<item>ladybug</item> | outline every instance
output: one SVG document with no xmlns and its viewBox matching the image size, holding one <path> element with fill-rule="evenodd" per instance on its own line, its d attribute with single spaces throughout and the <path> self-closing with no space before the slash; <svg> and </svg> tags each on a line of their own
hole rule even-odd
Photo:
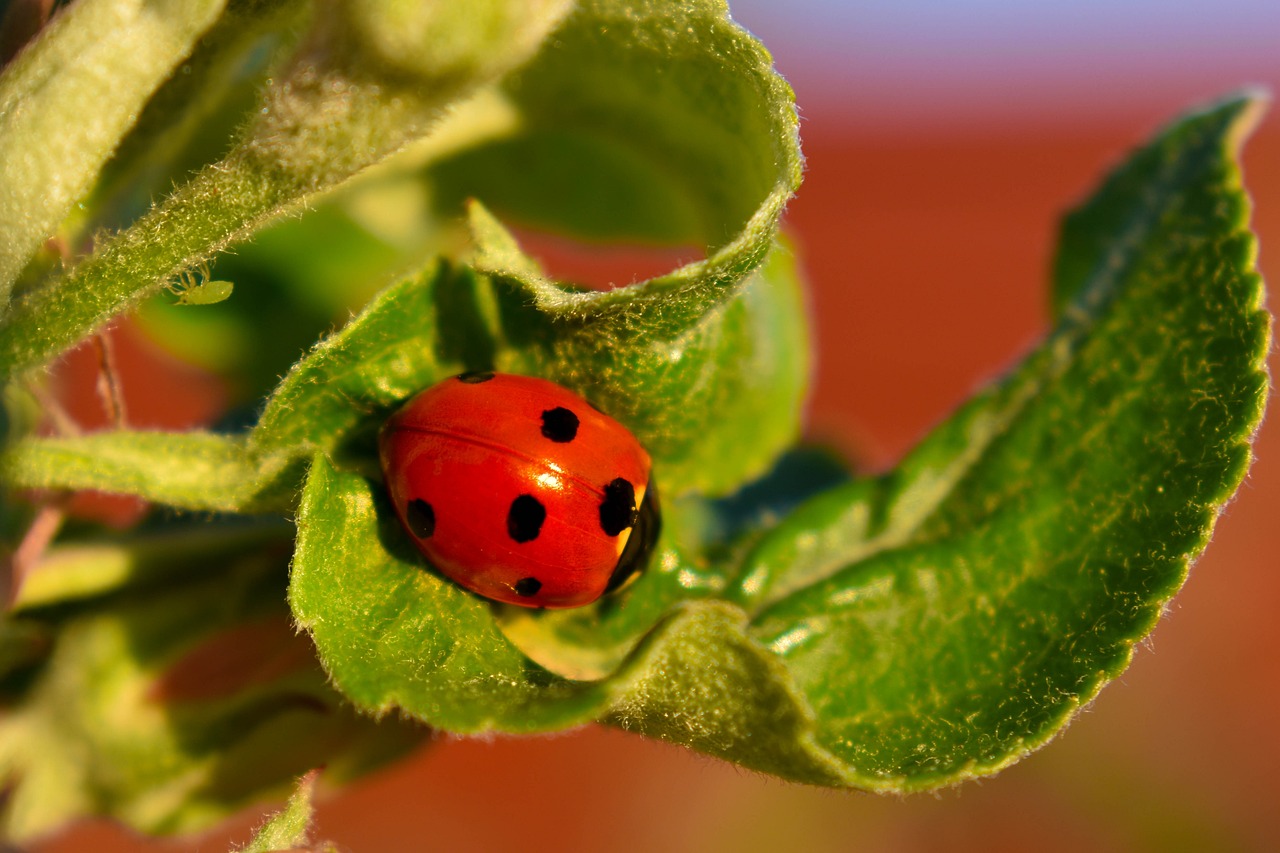
<svg viewBox="0 0 1280 853">
<path fill-rule="evenodd" d="M 582 606 L 621 586 L 642 564 L 658 530 L 656 495 L 650 484 L 650 457 L 629 430 L 571 391 L 544 379 L 491 372 L 470 372 L 448 379 L 416 395 L 386 422 L 379 439 L 381 463 L 395 511 L 407 532 L 434 568 L 462 586 L 489 599 L 530 607 L 563 608 Z"/>
</svg>

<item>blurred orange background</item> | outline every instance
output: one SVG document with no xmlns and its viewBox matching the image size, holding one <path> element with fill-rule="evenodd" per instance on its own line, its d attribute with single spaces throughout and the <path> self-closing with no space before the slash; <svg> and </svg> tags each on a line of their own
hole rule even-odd
<svg viewBox="0 0 1280 853">
<path fill-rule="evenodd" d="M 1273 417 L 1262 429 L 1253 469 L 1183 591 L 1129 670 L 1049 746 L 996 777 L 931 795 L 901 798 L 813 789 L 778 781 L 673 747 L 597 727 L 543 738 L 444 739 L 408 760 L 323 800 L 316 834 L 350 851 L 447 850 L 775 851 L 916 850 L 1280 850 L 1280 619 L 1280 426 Z M 810 435 L 835 442 L 872 469 L 887 467 L 972 390 L 1016 361 L 1046 328 L 1046 277 L 1059 214 L 1092 188 L 1107 167 L 1179 111 L 1242 84 L 1280 82 L 1280 49 L 1258 54 L 1235 38 L 1269 26 L 1270 45 L 1280 45 L 1276 14 L 1262 4 L 1221 6 L 1222 30 L 1197 22 L 1204 42 L 1133 36 L 1134 66 L 1124 66 L 1124 38 L 1099 39 L 1098 53 L 1075 53 L 1075 66 L 1026 46 L 972 56 L 955 46 L 940 60 L 926 42 L 883 46 L 901 74 L 875 75 L 873 61 L 806 49 L 806 33 L 818 33 L 832 4 L 802 3 L 785 27 L 763 1 L 733 4 L 738 17 L 762 37 L 798 90 L 807 178 L 787 217 L 811 280 L 818 360 L 810 417 Z M 1254 200 L 1264 276 L 1280 250 L 1280 117 L 1271 114 L 1245 149 L 1245 178 Z M 221 850 L 247 839 L 256 813 L 193 841 L 147 842 L 104 823 L 88 824 L 37 846 L 46 853 L 85 850 Z M 140 399 L 130 415 L 142 425 L 163 420 Z M 850 3 L 833 26 L 856 27 L 859 4 Z M 141 358 L 146 344 L 124 340 L 121 358 Z M 1091 3 L 1084 3 L 1078 37 L 1088 44 Z M 171 366 L 176 386 L 192 387 L 187 373 Z M 1115 35 L 1116 23 L 1103 17 L 1095 25 Z"/>
</svg>

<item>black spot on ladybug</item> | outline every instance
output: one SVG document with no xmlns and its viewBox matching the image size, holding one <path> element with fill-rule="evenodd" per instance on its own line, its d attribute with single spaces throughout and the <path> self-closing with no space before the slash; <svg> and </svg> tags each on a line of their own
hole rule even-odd
<svg viewBox="0 0 1280 853">
<path fill-rule="evenodd" d="M 421 539 L 426 539 L 433 535 L 435 527 L 435 519 L 433 507 L 423 499 L 414 499 L 408 503 L 406 510 L 406 518 L 409 528 L 413 535 Z"/>
<path fill-rule="evenodd" d="M 575 413 L 565 407 L 557 407 L 542 412 L 541 418 L 542 422 L 541 432 L 543 436 L 554 442 L 565 443 L 572 441 L 576 436 L 579 425 L 579 419 Z"/>
<path fill-rule="evenodd" d="M 508 534 L 515 542 L 522 543 L 534 540 L 538 537 L 542 525 L 546 517 L 546 511 L 542 504 L 534 497 L 526 494 L 518 497 L 513 501 L 508 512 L 507 525 Z"/>
<path fill-rule="evenodd" d="M 519 579 L 514 586 L 514 590 L 516 594 L 522 597 L 529 597 L 538 593 L 543 584 L 537 578 L 529 576 Z"/>
<path fill-rule="evenodd" d="M 605 497 L 600 506 L 599 513 L 601 526 L 607 535 L 616 536 L 635 523 L 637 512 L 634 487 L 627 479 L 619 477 L 607 484 L 604 488 Z"/>
<path fill-rule="evenodd" d="M 478 384 L 486 382 L 494 378 L 495 374 L 493 371 L 470 371 L 458 375 L 456 378 L 461 382 L 468 384 Z"/>
</svg>

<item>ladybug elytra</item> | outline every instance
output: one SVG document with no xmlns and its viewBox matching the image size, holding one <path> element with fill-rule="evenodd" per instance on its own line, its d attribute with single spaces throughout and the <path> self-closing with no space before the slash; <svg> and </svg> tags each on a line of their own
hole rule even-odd
<svg viewBox="0 0 1280 853">
<path fill-rule="evenodd" d="M 465 588 L 494 600 L 530 607 L 561 608 L 581 606 L 622 585 L 640 567 L 657 532 L 656 498 L 650 484 L 650 458 L 628 429 L 574 393 L 544 379 L 486 372 L 461 374 L 422 391 L 390 418 L 379 437 L 381 463 L 396 513 L 416 545 L 436 569 Z"/>
</svg>

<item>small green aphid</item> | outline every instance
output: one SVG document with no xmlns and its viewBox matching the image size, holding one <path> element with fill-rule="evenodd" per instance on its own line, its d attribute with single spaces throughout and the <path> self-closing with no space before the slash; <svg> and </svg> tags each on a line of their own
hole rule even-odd
<svg viewBox="0 0 1280 853">
<path fill-rule="evenodd" d="M 224 280 L 212 280 L 208 265 L 202 262 L 194 273 L 190 271 L 181 272 L 177 283 L 170 285 L 170 289 L 177 295 L 176 305 L 210 305 L 224 301 L 232 294 L 234 286 L 233 282 Z"/>
</svg>

